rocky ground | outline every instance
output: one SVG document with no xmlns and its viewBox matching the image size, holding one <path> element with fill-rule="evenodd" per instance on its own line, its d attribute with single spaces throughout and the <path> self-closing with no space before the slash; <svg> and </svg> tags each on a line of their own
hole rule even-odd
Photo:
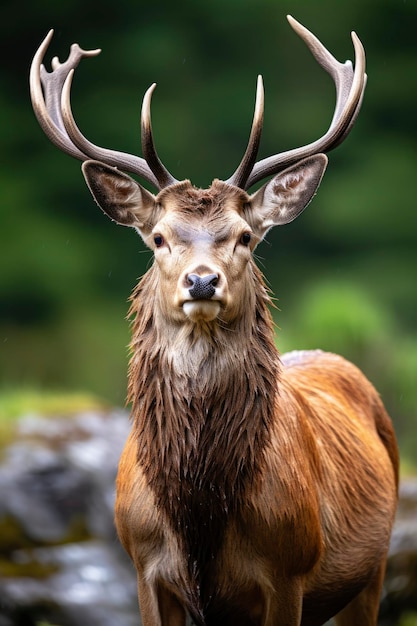
<svg viewBox="0 0 417 626">
<path fill-rule="evenodd" d="M 88 623 L 103 626 L 139 626 L 134 569 L 117 541 L 113 524 L 114 482 L 118 460 L 129 428 L 129 421 L 125 411 L 91 411 L 67 417 L 48 418 L 30 414 L 19 421 L 17 437 L 1 450 L 0 465 L 0 626 L 38 626 L 48 624 L 60 626 L 83 626 Z M 402 481 L 400 506 L 391 544 L 387 576 L 381 608 L 381 626 L 398 625 L 404 612 L 417 611 L 417 479 Z"/>
</svg>

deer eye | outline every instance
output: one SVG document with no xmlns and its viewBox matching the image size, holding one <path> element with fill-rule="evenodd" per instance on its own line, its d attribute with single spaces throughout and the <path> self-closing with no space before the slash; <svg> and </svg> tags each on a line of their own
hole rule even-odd
<svg viewBox="0 0 417 626">
<path fill-rule="evenodd" d="M 241 235 L 240 239 L 240 243 L 245 246 L 248 246 L 251 241 L 252 238 L 251 233 L 247 232 L 245 232 Z"/>
<path fill-rule="evenodd" d="M 157 248 L 159 248 L 164 244 L 164 240 L 163 236 L 159 234 L 155 234 L 154 237 L 154 243 Z"/>
</svg>

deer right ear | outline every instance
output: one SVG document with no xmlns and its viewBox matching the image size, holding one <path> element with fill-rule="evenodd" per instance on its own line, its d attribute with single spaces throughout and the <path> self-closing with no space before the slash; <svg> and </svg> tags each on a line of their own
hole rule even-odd
<svg viewBox="0 0 417 626">
<path fill-rule="evenodd" d="M 272 226 L 287 224 L 297 218 L 311 201 L 318 188 L 325 171 L 328 160 L 324 154 L 316 154 L 300 161 L 278 174 L 251 196 L 250 223 L 261 239 Z"/>
<path fill-rule="evenodd" d="M 109 218 L 121 225 L 137 228 L 143 237 L 148 235 L 156 221 L 157 206 L 155 200 L 155 196 L 144 188 L 132 178 L 114 167 L 109 166 L 99 161 L 88 160 L 82 164 L 82 171 L 88 186 L 97 204 Z"/>
</svg>

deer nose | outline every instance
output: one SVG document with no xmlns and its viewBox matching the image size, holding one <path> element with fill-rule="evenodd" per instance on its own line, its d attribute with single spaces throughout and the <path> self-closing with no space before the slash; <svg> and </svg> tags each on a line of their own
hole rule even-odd
<svg viewBox="0 0 417 626">
<path fill-rule="evenodd" d="M 218 274 L 210 274 L 202 277 L 197 274 L 190 273 L 187 277 L 187 284 L 190 285 L 189 292 L 190 296 L 194 299 L 204 299 L 208 300 L 212 298 L 215 293 L 215 288 L 219 279 Z"/>
</svg>

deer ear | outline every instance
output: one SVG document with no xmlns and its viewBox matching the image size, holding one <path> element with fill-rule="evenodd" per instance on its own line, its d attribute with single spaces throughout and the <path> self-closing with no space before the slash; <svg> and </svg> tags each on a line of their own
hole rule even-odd
<svg viewBox="0 0 417 626">
<path fill-rule="evenodd" d="M 97 204 L 109 218 L 119 224 L 136 228 L 142 236 L 148 235 L 156 221 L 157 206 L 155 201 L 155 197 L 132 178 L 115 168 L 98 161 L 88 160 L 83 163 L 82 171 L 88 186 Z"/>
<path fill-rule="evenodd" d="M 328 160 L 324 154 L 318 154 L 302 160 L 277 175 L 251 196 L 250 213 L 249 219 L 252 226 L 259 236 L 263 237 L 270 228 L 276 225 L 286 224 L 297 218 L 311 201 L 317 190 L 325 171 Z"/>
</svg>

